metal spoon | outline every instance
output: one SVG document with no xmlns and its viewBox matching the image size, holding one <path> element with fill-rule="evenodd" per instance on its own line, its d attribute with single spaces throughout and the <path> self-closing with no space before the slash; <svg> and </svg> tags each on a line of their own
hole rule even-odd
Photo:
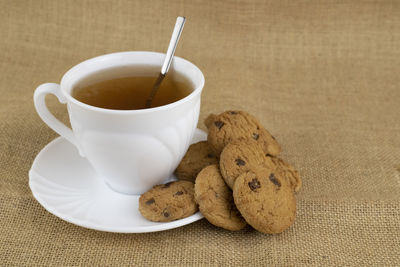
<svg viewBox="0 0 400 267">
<path fill-rule="evenodd" d="M 147 98 L 146 103 L 146 108 L 150 108 L 152 103 L 152 101 L 157 92 L 157 91 L 161 84 L 168 71 L 172 61 L 177 45 L 178 42 L 183 29 L 185 21 L 185 17 L 178 16 L 176 22 L 171 38 L 164 62 L 162 66 L 161 71 L 152 89 L 149 97 Z"/>
</svg>

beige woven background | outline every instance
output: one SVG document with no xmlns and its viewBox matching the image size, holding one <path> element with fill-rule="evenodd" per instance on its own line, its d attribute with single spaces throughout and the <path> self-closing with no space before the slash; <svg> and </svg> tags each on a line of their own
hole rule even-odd
<svg viewBox="0 0 400 267">
<path fill-rule="evenodd" d="M 214 265 L 352 265 L 399 266 L 400 262 L 400 1 L 223 1 L 76 1 L 1 1 L 0 7 L 0 265 Z M 57 82 L 70 67 L 88 58 L 116 51 L 137 50 L 165 51 L 176 15 L 185 15 L 188 19 L 177 53 L 198 65 L 205 73 L 206 83 L 202 97 L 201 121 L 209 112 L 220 112 L 227 109 L 243 109 L 255 114 L 283 145 L 283 156 L 300 169 L 303 179 L 303 189 L 298 195 L 298 209 L 296 223 L 281 235 L 263 235 L 249 228 L 239 232 L 230 232 L 214 227 L 204 220 L 170 231 L 146 234 L 114 234 L 89 230 L 67 223 L 45 211 L 33 198 L 28 185 L 28 171 L 36 154 L 57 135 L 36 116 L 32 98 L 35 87 L 44 82 Z M 66 108 L 51 97 L 48 104 L 58 117 L 67 120 Z"/>
</svg>

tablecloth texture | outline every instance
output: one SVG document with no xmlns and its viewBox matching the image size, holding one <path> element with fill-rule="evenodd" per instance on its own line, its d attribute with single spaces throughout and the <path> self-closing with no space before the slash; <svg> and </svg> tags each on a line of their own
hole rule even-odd
<svg viewBox="0 0 400 267">
<path fill-rule="evenodd" d="M 400 262 L 400 1 L 144 1 L 3 1 L 0 7 L 0 265 L 215 265 L 348 265 L 398 266 Z M 295 225 L 280 235 L 265 235 L 248 228 L 238 232 L 230 232 L 214 227 L 204 220 L 173 230 L 144 234 L 116 234 L 85 229 L 66 222 L 45 211 L 33 197 L 28 185 L 28 172 L 36 154 L 57 135 L 42 122 L 34 110 L 32 97 L 35 88 L 43 82 L 57 82 L 70 67 L 86 59 L 111 52 L 133 50 L 166 51 L 172 28 L 178 15 L 187 16 L 187 22 L 176 54 L 193 62 L 204 72 L 206 83 L 203 93 L 199 127 L 205 129 L 202 122 L 209 113 L 218 113 L 228 109 L 245 110 L 255 115 L 280 142 L 283 148 L 282 157 L 297 166 L 303 178 L 303 188 L 297 196 L 298 209 Z M 62 120 L 67 121 L 66 107 L 49 96 L 48 103 L 52 111 Z"/>
</svg>

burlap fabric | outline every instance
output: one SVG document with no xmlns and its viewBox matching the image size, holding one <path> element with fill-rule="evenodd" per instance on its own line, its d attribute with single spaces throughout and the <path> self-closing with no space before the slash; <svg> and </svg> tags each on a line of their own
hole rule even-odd
<svg viewBox="0 0 400 267">
<path fill-rule="evenodd" d="M 400 1 L 223 1 L 76 1 L 2 1 L 0 6 L 0 265 L 214 265 L 318 265 L 322 266 L 363 265 L 400 266 Z M 188 19 L 177 53 L 198 65 L 206 76 L 206 85 L 202 96 L 201 121 L 209 112 L 220 112 L 227 109 L 243 109 L 255 114 L 283 145 L 282 156 L 299 168 L 303 178 L 303 189 L 298 195 L 298 209 L 296 223 L 281 235 L 265 235 L 248 228 L 239 232 L 230 232 L 214 227 L 204 220 L 174 230 L 145 234 L 114 234 L 85 229 L 63 221 L 47 212 L 35 201 L 28 186 L 28 171 L 36 154 L 57 135 L 41 121 L 34 110 L 32 98 L 35 87 L 44 82 L 57 82 L 70 67 L 88 58 L 116 51 L 137 50 L 165 51 L 176 15 L 185 15 Z M 50 97 L 48 103 L 57 116 L 67 121 L 66 108 Z"/>
</svg>

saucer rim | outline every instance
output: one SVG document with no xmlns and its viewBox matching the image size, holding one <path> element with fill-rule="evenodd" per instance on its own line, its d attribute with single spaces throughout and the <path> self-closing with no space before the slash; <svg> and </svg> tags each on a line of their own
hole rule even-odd
<svg viewBox="0 0 400 267">
<path fill-rule="evenodd" d="M 57 217 L 65 221 L 84 228 L 106 232 L 119 233 L 145 233 L 162 231 L 177 228 L 194 222 L 204 218 L 200 211 L 188 217 L 170 222 L 152 222 L 158 225 L 146 226 L 122 227 L 116 227 L 104 226 L 85 220 L 77 219 L 57 211 L 50 206 L 40 197 L 35 189 L 34 180 L 34 175 L 47 179 L 39 174 L 34 168 L 34 167 L 43 155 L 48 151 L 50 147 L 54 146 L 63 141 L 69 141 L 60 135 L 44 146 L 36 156 L 29 171 L 29 185 L 32 195 L 45 210 Z M 194 134 L 198 134 L 202 136 L 201 139 L 207 139 L 207 133 L 197 127 Z M 132 197 L 139 198 L 140 196 L 136 195 L 132 195 Z"/>
</svg>

